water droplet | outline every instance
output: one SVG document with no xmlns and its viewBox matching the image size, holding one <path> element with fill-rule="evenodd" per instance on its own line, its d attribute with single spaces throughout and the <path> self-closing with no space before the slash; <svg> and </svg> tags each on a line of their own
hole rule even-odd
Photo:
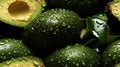
<svg viewBox="0 0 120 67">
<path fill-rule="evenodd" d="M 4 42 L 0 42 L 0 45 L 4 45 L 6 43 Z"/>
<path fill-rule="evenodd" d="M 66 26 L 66 23 L 64 22 L 63 21 L 62 26 Z"/>
<path fill-rule="evenodd" d="M 111 56 L 111 54 L 108 54 L 108 56 Z"/>
<path fill-rule="evenodd" d="M 14 65 L 17 67 L 20 65 L 16 64 Z"/>
<path fill-rule="evenodd" d="M 91 64 L 90 64 L 90 67 L 94 66 Z"/>
<path fill-rule="evenodd" d="M 52 62 L 54 59 L 49 60 Z"/>
<path fill-rule="evenodd" d="M 4 53 L 0 54 L 3 55 L 4 55 Z"/>
<path fill-rule="evenodd" d="M 12 52 L 16 53 L 18 52 L 14 51 Z"/>
<path fill-rule="evenodd" d="M 69 56 L 66 60 L 70 60 Z"/>
<path fill-rule="evenodd" d="M 51 27 L 50 30 L 51 31 L 54 29 Z"/>
<path fill-rule="evenodd" d="M 79 63 L 77 63 L 76 66 L 79 66 Z"/>
<path fill-rule="evenodd" d="M 7 61 L 6 63 L 7 65 L 11 64 L 11 61 Z"/>
<path fill-rule="evenodd" d="M 85 62 L 82 61 L 82 64 L 85 65 Z"/>
<path fill-rule="evenodd" d="M 116 53 L 117 51 L 115 48 L 114 52 Z"/>
<path fill-rule="evenodd" d="M 115 54 L 112 58 L 112 59 L 116 59 L 116 55 Z"/>
<path fill-rule="evenodd" d="M 45 28 L 43 31 L 44 32 L 46 32 Z"/>
<path fill-rule="evenodd" d="M 58 61 L 58 63 L 61 63 L 61 61 Z"/>
<path fill-rule="evenodd" d="M 35 61 L 33 61 L 34 65 L 37 65 L 38 67 L 39 63 L 40 62 Z"/>
<path fill-rule="evenodd" d="M 32 30 L 34 30 L 34 27 L 32 27 Z"/>
<path fill-rule="evenodd" d="M 46 3 L 42 3 L 43 8 L 45 5 L 46 7 Z"/>
<path fill-rule="evenodd" d="M 52 34 L 56 34 L 56 30 L 55 32 Z"/>
<path fill-rule="evenodd" d="M 65 67 L 68 67 L 68 64 L 66 64 Z"/>
<path fill-rule="evenodd" d="M 8 40 L 5 40 L 5 42 L 8 42 Z"/>
<path fill-rule="evenodd" d="M 3 59 L 6 59 L 5 55 L 4 57 L 3 55 Z"/>
<path fill-rule="evenodd" d="M 44 21 L 46 19 L 44 18 L 40 18 L 40 21 Z"/>
<path fill-rule="evenodd" d="M 66 27 L 71 28 L 71 26 L 69 25 Z"/>
<path fill-rule="evenodd" d="M 24 58 L 19 58 L 20 61 L 24 60 L 22 59 Z"/>
</svg>

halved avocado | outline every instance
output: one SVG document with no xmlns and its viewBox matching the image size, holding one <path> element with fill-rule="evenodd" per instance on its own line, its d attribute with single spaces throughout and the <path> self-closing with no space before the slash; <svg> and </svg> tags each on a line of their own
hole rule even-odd
<svg viewBox="0 0 120 67">
<path fill-rule="evenodd" d="M 120 10 L 120 1 L 118 0 L 112 0 L 114 1 L 110 2 L 109 7 L 109 9 L 111 13 L 114 17 L 120 21 L 120 12 L 119 14 Z"/>
<path fill-rule="evenodd" d="M 6 61 L 2 63 L 0 63 L 0 67 L 45 67 L 43 62 L 42 62 L 41 58 L 40 58 L 33 56 L 29 56 L 25 57 L 21 57 L 17 58 L 7 61 Z"/>
<path fill-rule="evenodd" d="M 30 23 L 30 21 L 34 19 L 34 18 L 42 12 L 44 6 L 46 5 L 45 0 L 0 0 L 0 21 L 1 21 L 8 24 L 19 27 L 23 27 L 29 23 Z"/>
</svg>

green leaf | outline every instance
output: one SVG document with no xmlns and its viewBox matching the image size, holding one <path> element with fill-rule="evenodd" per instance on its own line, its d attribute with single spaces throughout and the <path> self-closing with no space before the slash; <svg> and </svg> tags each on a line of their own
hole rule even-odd
<svg viewBox="0 0 120 67">
<path fill-rule="evenodd" d="M 86 18 L 86 29 L 84 30 L 86 30 L 83 36 L 82 35 L 83 38 L 87 37 L 87 36 L 92 34 L 94 36 L 100 40 L 101 40 L 101 41 L 106 39 L 109 35 L 110 31 L 110 29 L 107 23 L 108 19 L 105 13 L 100 13 L 93 16 L 89 17 Z"/>
<path fill-rule="evenodd" d="M 91 23 L 95 24 L 93 25 L 94 27 L 92 30 L 92 34 L 96 37 L 101 40 L 105 40 L 109 35 L 110 31 L 110 29 L 106 22 L 102 20 L 97 18 L 90 19 L 93 21 Z"/>
</svg>

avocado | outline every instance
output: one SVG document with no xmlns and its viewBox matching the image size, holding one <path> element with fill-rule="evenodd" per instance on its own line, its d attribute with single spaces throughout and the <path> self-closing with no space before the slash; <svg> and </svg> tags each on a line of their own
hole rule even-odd
<svg viewBox="0 0 120 67">
<path fill-rule="evenodd" d="M 92 49 L 81 44 L 75 44 L 73 45 L 69 45 L 61 49 L 57 50 L 50 55 L 48 57 L 44 59 L 44 63 L 46 66 L 47 67 L 98 67 L 99 65 L 99 59 L 100 57 L 98 53 Z"/>
<path fill-rule="evenodd" d="M 98 12 L 102 12 L 100 11 L 104 9 L 104 5 L 103 1 L 99 0 L 46 0 L 48 6 L 47 7 L 48 9 L 55 8 L 60 8 L 72 10 L 79 14 L 80 16 L 84 17 L 92 15 L 97 13 Z"/>
<path fill-rule="evenodd" d="M 101 64 L 105 67 L 115 67 L 119 65 L 120 61 L 120 40 L 118 40 L 111 42 L 107 47 L 107 49 L 106 47 L 101 56 Z"/>
<path fill-rule="evenodd" d="M 25 45 L 26 44 L 23 44 L 21 40 L 14 39 L 10 38 L 4 38 L 0 39 L 0 62 L 1 62 L 12 59 L 13 58 L 24 56 L 34 55 L 33 54 Z"/>
<path fill-rule="evenodd" d="M 62 9 L 52 9 L 44 12 L 39 16 L 31 22 L 31 23 L 24 27 L 25 31 L 23 33 L 23 37 L 22 39 L 25 44 L 29 47 L 31 48 L 32 46 L 32 50 L 35 50 L 36 52 L 40 51 L 44 53 L 42 55 L 46 53 L 47 54 L 51 52 L 49 51 L 55 50 L 62 47 L 66 45 L 66 44 L 73 43 L 80 41 L 80 35 L 81 29 L 82 29 L 84 25 L 82 20 L 83 19 L 79 17 L 79 15 L 74 12 L 70 10 Z"/>
<path fill-rule="evenodd" d="M 27 56 L 25 57 L 20 57 L 9 60 L 4 62 L 0 63 L 0 67 L 45 67 L 43 61 L 42 63 L 42 59 L 35 56 Z"/>
<path fill-rule="evenodd" d="M 120 64 L 117 64 L 113 67 L 120 67 Z"/>
<path fill-rule="evenodd" d="M 0 15 L 0 21 L 1 21 L 8 24 L 13 25 L 11 26 L 23 27 L 29 23 L 30 23 L 30 21 L 34 19 L 34 17 L 35 19 L 37 15 L 41 14 L 42 10 L 43 12 L 43 7 L 46 6 L 45 0 L 0 0 L 0 10 L 1 8 Z"/>
<path fill-rule="evenodd" d="M 120 11 L 119 7 L 120 5 L 120 1 L 118 0 L 114 0 L 112 1 L 108 4 L 109 8 L 108 6 L 110 12 L 116 19 L 120 21 L 120 15 L 119 11 Z"/>
</svg>

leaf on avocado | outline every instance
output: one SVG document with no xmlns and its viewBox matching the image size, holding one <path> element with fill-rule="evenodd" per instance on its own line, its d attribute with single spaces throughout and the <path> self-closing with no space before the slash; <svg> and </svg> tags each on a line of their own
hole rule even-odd
<svg viewBox="0 0 120 67">
<path fill-rule="evenodd" d="M 100 40 L 105 40 L 108 36 L 110 31 L 109 27 L 106 22 L 100 19 L 95 18 L 91 20 L 94 20 L 92 22 L 94 25 L 93 24 L 94 28 L 92 30 L 92 34 Z"/>
<path fill-rule="evenodd" d="M 83 38 L 84 38 L 91 34 L 95 36 L 97 38 L 102 41 L 103 40 L 104 40 L 109 36 L 110 30 L 110 29 L 107 23 L 108 19 L 105 13 L 99 13 L 101 14 L 97 14 L 93 16 L 89 17 L 86 18 L 86 30 L 85 28 L 86 31 L 83 36 Z"/>
</svg>

